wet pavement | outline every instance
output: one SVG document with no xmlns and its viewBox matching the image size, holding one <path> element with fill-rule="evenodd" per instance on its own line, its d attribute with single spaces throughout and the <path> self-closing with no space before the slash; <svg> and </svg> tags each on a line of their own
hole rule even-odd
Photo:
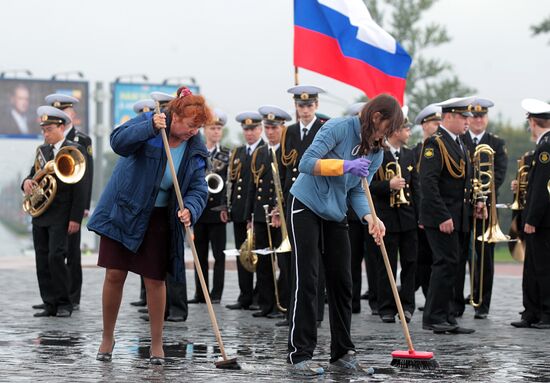
<svg viewBox="0 0 550 383">
<path fill-rule="evenodd" d="M 274 327 L 276 320 L 252 318 L 250 311 L 233 311 L 223 308 L 237 296 L 237 276 L 235 271 L 228 271 L 222 304 L 215 307 L 227 353 L 236 357 L 243 370 L 237 371 L 215 369 L 214 362 L 220 356 L 205 305 L 190 305 L 189 319 L 182 323 L 165 323 L 165 341 L 166 365 L 153 367 L 148 362 L 149 333 L 148 324 L 140 319 L 135 307 L 128 304 L 138 297 L 139 279 L 134 274 L 128 277 L 116 331 L 116 345 L 111 364 L 95 361 L 101 334 L 101 288 L 104 270 L 96 268 L 85 268 L 83 294 L 80 311 L 74 311 L 72 318 L 34 318 L 31 305 L 40 302 L 34 269 L 25 267 L 0 270 L 0 324 L 0 382 L 48 381 L 108 382 L 145 381 L 157 382 L 170 381 L 247 381 L 299 381 L 308 379 L 293 377 L 285 363 L 287 328 Z M 460 324 L 477 329 L 474 335 L 437 335 L 421 329 L 421 312 L 416 312 L 410 325 L 413 341 L 418 350 L 433 351 L 441 367 L 434 371 L 399 370 L 390 366 L 391 351 L 406 347 L 399 323 L 385 324 L 363 307 L 363 313 L 353 315 L 352 334 L 360 360 L 364 365 L 375 367 L 375 376 L 354 376 L 331 373 L 309 381 L 390 381 L 413 382 L 418 381 L 537 382 L 550 381 L 550 331 L 531 329 L 515 329 L 508 323 L 518 319 L 521 308 L 521 278 L 502 275 L 496 278 L 492 310 L 488 320 L 474 320 L 472 307 L 468 307 Z M 329 356 L 329 329 L 326 320 L 319 330 L 318 348 L 314 359 L 326 367 Z M 420 305 L 425 300 L 417 294 Z"/>
</svg>

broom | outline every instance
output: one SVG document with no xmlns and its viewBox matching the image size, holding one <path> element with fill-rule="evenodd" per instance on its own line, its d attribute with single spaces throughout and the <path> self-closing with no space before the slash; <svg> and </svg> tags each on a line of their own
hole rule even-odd
<svg viewBox="0 0 550 383">
<path fill-rule="evenodd" d="M 395 301 L 398 311 L 400 320 L 405 338 L 408 346 L 408 350 L 396 350 L 391 353 L 392 357 L 391 365 L 397 367 L 402 368 L 425 369 L 432 370 L 438 368 L 438 362 L 434 359 L 433 352 L 415 351 L 404 314 L 403 309 L 390 263 L 383 239 L 381 239 L 379 247 L 381 251 Z M 363 177 L 362 183 L 370 208 L 373 219 L 378 227 L 378 219 L 375 210 L 367 179 Z"/>
<path fill-rule="evenodd" d="M 227 358 L 221 335 L 211 301 L 209 291 L 206 285 L 198 257 L 193 238 L 193 234 L 190 228 L 182 224 L 185 229 L 188 245 L 190 246 L 193 256 L 194 264 L 197 270 L 202 290 L 207 306 L 209 315 L 215 335 L 223 360 L 215 362 L 216 368 L 224 369 L 239 370 L 242 368 L 238 363 L 236 358 Z M 166 154 L 172 177 L 174 189 L 176 194 L 180 210 L 183 211 L 184 207 L 181 191 L 177 179 L 177 174 L 174 166 L 166 133 L 165 128 L 160 129 Z M 160 114 L 160 105 L 158 100 L 155 100 L 155 113 Z"/>
</svg>

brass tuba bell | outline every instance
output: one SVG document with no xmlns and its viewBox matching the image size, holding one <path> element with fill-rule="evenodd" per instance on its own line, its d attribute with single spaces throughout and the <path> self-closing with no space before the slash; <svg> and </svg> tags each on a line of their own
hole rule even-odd
<svg viewBox="0 0 550 383">
<path fill-rule="evenodd" d="M 247 271 L 252 272 L 256 272 L 256 267 L 258 260 L 257 255 L 253 252 L 255 244 L 254 225 L 254 218 L 252 214 L 252 222 L 251 226 L 247 231 L 247 238 L 242 244 L 239 250 L 239 260 L 241 264 Z"/>
<path fill-rule="evenodd" d="M 79 182 L 84 175 L 86 167 L 86 161 L 82 153 L 76 147 L 70 146 L 66 146 L 61 148 L 53 160 L 48 161 L 43 168 L 36 172 L 33 179 L 37 184 L 29 195 L 25 195 L 22 206 L 24 211 L 33 217 L 37 217 L 43 214 L 48 208 L 54 200 L 57 190 L 57 179 L 51 174 L 55 174 L 60 181 L 67 184 L 73 184 Z"/>
</svg>

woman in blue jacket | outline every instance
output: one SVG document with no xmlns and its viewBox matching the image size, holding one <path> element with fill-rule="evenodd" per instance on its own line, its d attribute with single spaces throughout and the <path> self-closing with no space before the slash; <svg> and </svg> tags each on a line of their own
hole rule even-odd
<svg viewBox="0 0 550 383">
<path fill-rule="evenodd" d="M 150 361 L 154 364 L 163 364 L 162 335 L 166 300 L 165 279 L 168 271 L 176 281 L 185 281 L 184 254 L 184 234 L 180 221 L 187 226 L 192 225 L 201 214 L 206 204 L 207 192 L 205 174 L 207 151 L 200 137 L 196 135 L 200 127 L 210 120 L 211 114 L 202 96 L 194 95 L 186 87 L 178 89 L 178 96 L 167 105 L 166 114 L 144 113 L 116 128 L 111 134 L 110 140 L 113 150 L 121 156 L 94 212 L 87 227 L 101 236 L 99 251 L 98 265 L 106 268 L 102 299 L 103 309 L 103 335 L 97 358 L 102 361 L 110 361 L 115 342 L 114 330 L 122 296 L 123 286 L 129 270 L 144 277 L 150 321 L 151 336 Z M 179 211 L 173 189 L 173 183 L 159 128 L 167 128 L 168 140 L 184 201 L 185 210 Z"/>
<path fill-rule="evenodd" d="M 323 374 L 323 368 L 314 365 L 311 360 L 317 342 L 316 301 L 319 256 L 324 262 L 331 334 L 331 351 L 330 368 L 351 371 L 361 370 L 355 356 L 355 348 L 350 335 L 352 306 L 351 254 L 346 216 L 348 202 L 362 222 L 369 225 L 369 232 L 379 244 L 385 232 L 385 228 L 381 221 L 374 222 L 361 183 L 361 177 L 368 177 L 369 182 L 382 162 L 383 156 L 382 146 L 384 138 L 403 125 L 403 113 L 396 99 L 388 95 L 379 95 L 366 104 L 359 116 L 330 119 L 320 130 L 300 161 L 299 168 L 300 174 L 290 191 L 288 214 L 289 235 L 292 247 L 292 276 L 293 280 L 289 321 L 288 359 L 297 373 L 308 375 Z"/>
</svg>

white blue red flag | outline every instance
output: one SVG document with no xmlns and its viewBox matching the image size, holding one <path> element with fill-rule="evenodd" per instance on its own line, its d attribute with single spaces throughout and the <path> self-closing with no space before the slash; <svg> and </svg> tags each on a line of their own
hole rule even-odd
<svg viewBox="0 0 550 383">
<path fill-rule="evenodd" d="M 328 76 L 363 90 L 370 99 L 381 93 L 389 93 L 403 103 L 407 74 L 412 61 L 409 55 L 392 36 L 375 23 L 362 0 L 294 0 L 294 65 Z"/>
</svg>

